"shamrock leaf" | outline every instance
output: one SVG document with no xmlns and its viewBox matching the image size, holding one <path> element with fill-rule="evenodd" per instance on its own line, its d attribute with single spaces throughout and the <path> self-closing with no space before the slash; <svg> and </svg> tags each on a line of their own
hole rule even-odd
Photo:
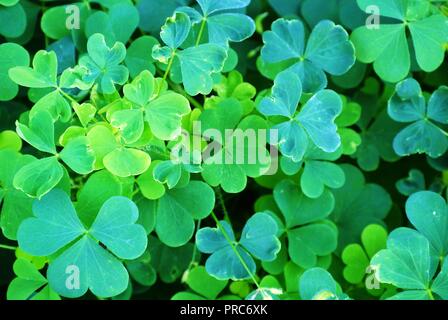
<svg viewBox="0 0 448 320">
<path fill-rule="evenodd" d="M 300 289 L 299 290 L 300 295 L 303 300 L 348 300 L 350 299 L 347 295 L 343 293 L 339 285 L 333 278 L 329 272 L 321 268 L 311 268 L 304 272 L 300 278 L 299 285 Z"/>
<path fill-rule="evenodd" d="M 188 7 L 183 7 L 176 9 L 179 11 L 184 12 L 189 15 L 194 25 L 199 24 L 201 29 L 206 29 L 208 34 L 208 42 L 224 46 L 228 46 L 228 42 L 241 42 L 253 35 L 255 31 L 255 23 L 249 16 L 239 13 L 233 12 L 237 9 L 242 9 L 248 6 L 250 2 L 249 0 L 233 0 L 224 2 L 220 2 L 215 0 L 197 0 L 202 12 L 202 13 Z"/>
<path fill-rule="evenodd" d="M 425 177 L 421 171 L 417 169 L 411 169 L 407 178 L 399 179 L 401 180 L 397 181 L 396 186 L 397 190 L 402 194 L 406 196 L 410 196 L 414 193 L 425 190 L 426 183 L 425 182 Z"/>
<path fill-rule="evenodd" d="M 335 25 L 333 22 L 326 20 L 322 21 L 315 26 L 310 35 L 307 42 L 305 38 L 305 28 L 301 20 L 292 20 L 278 19 L 272 25 L 272 31 L 267 31 L 263 33 L 263 39 L 264 45 L 261 52 L 261 59 L 267 63 L 274 64 L 282 63 L 286 61 L 290 61 L 288 71 L 294 72 L 300 79 L 303 85 L 304 92 L 309 93 L 313 93 L 325 88 L 327 84 L 326 72 L 332 75 L 341 75 L 347 72 L 355 63 L 355 54 L 353 44 L 349 41 L 347 32 L 340 26 Z"/>
<path fill-rule="evenodd" d="M 387 241 L 387 249 L 381 250 L 372 258 L 371 263 L 373 269 L 376 270 L 375 275 L 378 280 L 382 283 L 388 283 L 404 290 L 389 299 L 426 300 L 434 299 L 434 293 L 441 295 L 445 299 L 447 298 L 443 283 L 447 281 L 446 267 L 444 263 L 444 266 L 439 274 L 432 283 L 432 280 L 436 272 L 439 261 L 437 255 L 433 254 L 431 246 L 428 240 L 418 232 L 414 230 L 406 228 L 398 228 L 391 233 Z"/>
<path fill-rule="evenodd" d="M 31 212 L 32 199 L 30 198 L 23 192 L 14 188 L 13 181 L 15 174 L 24 166 L 34 161 L 34 157 L 27 155 L 22 155 L 15 151 L 5 149 L 7 150 L 0 150 L 0 163 L 2 164 L 0 167 L 0 192 L 2 195 L 0 198 L 0 202 L 2 205 L 0 220 L 0 225 L 4 236 L 10 239 L 16 240 L 17 230 L 21 222 L 28 217 L 31 216 L 32 210 Z"/>
<path fill-rule="evenodd" d="M 429 6 L 425 1 L 379 0 L 372 1 L 368 0 L 357 0 L 360 10 L 366 11 L 369 6 L 373 5 L 377 7 L 381 16 L 392 18 L 394 23 L 381 23 L 378 27 L 362 26 L 356 29 L 352 34 L 351 39 L 355 45 L 357 58 L 364 63 L 374 63 L 374 68 L 377 74 L 384 80 L 390 82 L 398 82 L 407 76 L 411 68 L 411 58 L 409 47 L 412 44 L 418 66 L 426 72 L 431 72 L 437 69 L 443 62 L 445 49 L 444 45 L 448 36 L 448 27 L 447 18 L 441 14 L 434 8 L 434 13 L 430 13 Z M 411 44 L 407 39 L 407 32 L 410 32 Z M 427 6 L 424 9 L 418 6 Z"/>
<path fill-rule="evenodd" d="M 174 16 L 168 19 L 161 32 L 161 38 L 167 46 L 164 47 L 158 46 L 153 47 L 153 58 L 168 65 L 166 72 L 172 71 L 170 75 L 176 74 L 179 80 L 184 84 L 185 90 L 189 95 L 194 96 L 200 93 L 207 95 L 212 91 L 213 85 L 213 80 L 212 75 L 221 72 L 224 66 L 224 63 L 227 58 L 227 51 L 222 47 L 218 45 L 209 43 L 187 48 L 184 50 L 178 50 L 179 46 L 185 41 L 191 28 L 191 22 L 189 16 L 181 12 L 176 12 Z"/>
<path fill-rule="evenodd" d="M 395 151 L 398 155 L 403 156 L 418 153 L 425 153 L 434 158 L 440 157 L 448 148 L 448 141 L 446 137 L 446 132 L 440 127 L 447 123 L 447 114 L 445 110 L 445 105 L 448 98 L 448 87 L 441 87 L 435 91 L 427 103 L 424 98 L 419 84 L 416 80 L 409 78 L 397 84 L 395 93 L 388 102 L 388 112 L 391 118 L 397 122 L 412 123 L 400 131 L 394 140 L 393 145 Z"/>
<path fill-rule="evenodd" d="M 155 228 L 160 240 L 165 244 L 172 247 L 178 247 L 183 245 L 190 240 L 194 232 L 194 219 L 202 219 L 208 216 L 213 209 L 215 202 L 215 198 L 213 190 L 205 183 L 198 181 L 191 181 L 185 186 L 176 188 L 166 191 L 164 195 L 154 203 L 157 209 L 156 218 L 156 224 Z"/>
<path fill-rule="evenodd" d="M 219 280 L 209 275 L 206 270 L 204 266 L 197 266 L 190 270 L 187 274 L 186 279 L 186 283 L 193 292 L 184 291 L 176 293 L 171 299 L 174 300 L 201 300 L 208 299 L 212 300 L 217 298 L 220 293 L 227 285 L 228 281 L 224 280 Z"/>
<path fill-rule="evenodd" d="M 65 146 L 62 151 L 58 153 L 56 149 L 54 133 L 54 123 L 52 117 L 49 112 L 45 111 L 37 112 L 29 121 L 29 126 L 16 122 L 17 132 L 21 138 L 37 149 L 43 152 L 53 154 L 50 157 L 32 161 L 18 171 L 14 179 L 14 186 L 32 197 L 41 197 L 57 185 L 63 176 L 63 166 L 59 163 L 59 159 L 69 166 L 72 170 L 80 174 L 87 174 L 93 171 L 93 167 L 95 159 L 86 137 L 82 136 L 71 139 Z"/>
<path fill-rule="evenodd" d="M 341 150 L 331 153 L 326 153 L 319 149 L 313 144 L 309 144 L 308 149 L 305 154 L 302 162 L 297 163 L 293 162 L 290 158 L 282 157 L 280 163 L 283 171 L 289 175 L 294 175 L 303 167 L 302 175 L 300 177 L 300 185 L 303 192 L 307 197 L 313 198 L 317 198 L 321 196 L 325 189 L 325 187 L 334 188 L 339 188 L 343 186 L 345 182 L 345 176 L 344 172 L 339 165 L 331 162 L 337 160 L 341 155 Z"/>
<path fill-rule="evenodd" d="M 232 227 L 225 221 L 220 221 L 217 228 L 204 228 L 199 230 L 196 235 L 196 245 L 201 252 L 211 254 L 207 260 L 205 266 L 208 273 L 221 280 L 231 279 L 235 280 L 248 278 L 255 273 L 256 266 L 252 256 L 263 261 L 273 261 L 280 250 L 280 243 L 277 237 L 277 226 L 274 220 L 266 213 L 261 212 L 254 215 L 248 220 L 244 228 L 239 242 L 236 242 Z"/>
<path fill-rule="evenodd" d="M 126 56 L 126 48 L 121 42 L 117 42 L 110 48 L 106 43 L 104 35 L 97 33 L 89 37 L 87 45 L 88 56 L 81 57 L 79 64 L 88 70 L 87 74 L 83 76 L 82 80 L 87 83 L 94 83 L 98 84 L 98 89 L 100 93 L 111 94 L 115 92 L 115 84 L 121 85 L 125 84 L 129 76 L 129 72 L 127 68 L 121 64 L 124 60 Z"/>
<path fill-rule="evenodd" d="M 352 155 L 356 153 L 357 148 L 361 145 L 362 139 L 360 134 L 350 127 L 357 123 L 360 119 L 362 110 L 362 107 L 358 103 L 348 100 L 345 96 L 341 96 L 343 104 L 342 111 L 338 118 L 335 121 L 338 128 L 338 132 L 341 138 L 341 142 L 342 152 L 345 155 Z"/>
<path fill-rule="evenodd" d="M 202 175 L 205 181 L 211 185 L 216 186 L 220 185 L 224 191 L 231 193 L 237 193 L 241 191 L 246 187 L 247 181 L 247 177 L 259 177 L 269 170 L 271 163 L 271 158 L 266 148 L 267 124 L 263 118 L 255 115 L 251 115 L 242 119 L 243 110 L 240 103 L 235 98 L 228 98 L 220 102 L 213 108 L 204 110 L 199 119 L 202 124 L 202 133 L 205 138 L 211 142 L 203 154 L 204 161 Z M 265 136 L 260 135 L 264 132 L 266 132 Z"/>
<path fill-rule="evenodd" d="M 14 43 L 4 43 L 0 45 L 0 55 L 2 58 L 2 64 L 0 67 L 0 101 L 7 101 L 12 99 L 16 96 L 18 92 L 18 88 L 17 84 L 12 81 L 9 76 L 8 73 L 11 68 L 18 66 L 28 66 L 30 60 L 28 52 L 22 47 Z"/>
<path fill-rule="evenodd" d="M 7 1 L 5 0 L 4 3 L 0 3 L 0 19 L 5 22 L 8 21 L 15 23 L 2 23 L 0 27 L 0 35 L 9 38 L 16 38 L 22 35 L 26 31 L 27 25 L 27 15 L 24 6 L 19 1 L 13 0 Z"/>
<path fill-rule="evenodd" d="M 133 80 L 132 83 L 124 86 L 124 96 L 135 105 L 136 109 L 118 111 L 113 114 L 112 122 L 116 122 L 118 127 L 123 127 L 122 132 L 122 136 L 128 143 L 135 142 L 141 135 L 143 131 L 143 118 L 147 121 L 153 134 L 158 138 L 164 140 L 172 140 L 181 134 L 181 118 L 190 112 L 190 108 L 188 100 L 181 95 L 168 90 L 157 96 L 156 89 L 155 79 L 149 71 L 143 71 L 140 75 Z M 116 119 L 113 118 L 117 112 Z"/>
<path fill-rule="evenodd" d="M 22 86 L 33 88 L 57 88 L 58 85 L 57 80 L 57 57 L 55 51 L 48 52 L 40 49 L 33 58 L 33 68 L 26 66 L 21 66 L 15 67 L 9 70 L 9 76 L 13 81 Z"/>
<path fill-rule="evenodd" d="M 365 179 L 361 171 L 352 165 L 344 164 L 340 166 L 344 171 L 346 177 L 344 186 L 338 189 L 332 189 L 335 200 L 335 204 L 334 209 L 331 215 L 331 219 L 336 223 L 340 232 L 338 242 L 338 252 L 341 252 L 344 247 L 350 243 L 357 242 L 364 228 L 370 224 L 375 224 L 384 225 L 383 220 L 388 214 L 392 206 L 392 202 L 390 196 L 384 188 L 376 184 L 366 183 Z"/>
<path fill-rule="evenodd" d="M 5 130 L 5 131 L 0 132 L 0 150 L 5 149 L 7 149 L 15 151 L 20 151 L 22 147 L 22 141 L 18 135 L 13 131 L 9 130 Z"/>
<path fill-rule="evenodd" d="M 67 297 L 79 297 L 85 294 L 89 288 L 96 295 L 100 297 L 109 297 L 114 296 L 124 291 L 128 284 L 128 274 L 121 262 L 117 259 L 135 259 L 143 253 L 147 245 L 146 233 L 142 226 L 134 224 L 138 218 L 138 210 L 134 203 L 125 197 L 113 197 L 104 203 L 91 227 L 87 230 L 80 221 L 68 196 L 63 191 L 55 189 L 51 192 L 33 204 L 33 212 L 35 216 L 24 221 L 21 225 L 18 232 L 18 239 L 20 247 L 31 254 L 38 256 L 49 256 L 59 251 L 59 255 L 49 264 L 47 274 L 50 285 L 58 293 Z M 79 281 L 78 286 L 67 287 L 67 270 L 74 267 L 78 269 Z M 97 241 L 106 246 L 107 250 L 100 246 Z"/>
<path fill-rule="evenodd" d="M 358 284 L 362 282 L 366 274 L 367 269 L 370 264 L 370 259 L 379 251 L 386 248 L 387 232 L 382 226 L 375 224 L 370 224 L 361 232 L 361 240 L 362 246 L 357 243 L 350 244 L 344 248 L 341 256 L 344 263 L 346 265 L 343 271 L 344 278 L 350 283 L 354 284 Z"/>
<path fill-rule="evenodd" d="M 152 265 L 159 275 L 161 280 L 165 283 L 173 283 L 184 274 L 184 272 L 189 267 L 191 262 L 197 263 L 200 258 L 200 254 L 195 255 L 194 261 L 192 261 L 194 246 L 192 243 L 188 243 L 183 246 L 173 248 L 164 244 L 156 237 L 149 236 L 149 242 L 151 243 L 150 252 Z"/>
<path fill-rule="evenodd" d="M 130 176 L 139 175 L 143 173 L 149 168 L 151 161 L 149 154 L 143 151 L 136 149 L 127 147 L 125 143 L 119 142 L 112 129 L 105 125 L 99 124 L 90 128 L 89 132 L 87 134 L 87 139 L 95 156 L 96 161 L 95 166 L 98 169 L 105 167 L 110 172 L 116 176 L 124 178 Z"/>
<path fill-rule="evenodd" d="M 108 12 L 101 11 L 97 11 L 89 15 L 85 22 L 85 31 L 87 38 L 95 34 L 103 34 L 108 45 L 111 45 L 118 41 L 118 42 L 125 43 L 129 40 L 139 24 L 140 17 L 137 9 L 133 6 L 131 2 L 114 2 L 108 8 Z"/>
<path fill-rule="evenodd" d="M 407 216 L 411 223 L 421 234 L 427 238 L 437 254 L 442 260 L 448 253 L 448 209 L 445 200 L 439 195 L 433 192 L 426 191 L 423 191 L 412 194 L 406 202 L 406 210 Z"/>
<path fill-rule="evenodd" d="M 129 71 L 131 78 L 134 78 L 140 74 L 143 70 L 149 70 L 153 75 L 155 72 L 154 60 L 152 57 L 152 52 L 147 49 L 152 48 L 159 43 L 156 38 L 149 36 L 143 36 L 133 41 L 131 45 L 128 47 L 126 56 L 125 63 Z"/>
<path fill-rule="evenodd" d="M 47 280 L 37 269 L 32 263 L 24 259 L 18 258 L 13 265 L 14 272 L 17 277 L 11 281 L 7 291 L 7 300 L 60 300 L 59 296 L 48 284 Z"/>
<path fill-rule="evenodd" d="M 303 268 L 309 268 L 315 266 L 318 258 L 329 255 L 336 249 L 337 245 L 338 232 L 336 227 L 326 219 L 330 214 L 334 207 L 334 198 L 332 194 L 329 190 L 325 190 L 320 197 L 313 199 L 306 197 L 298 186 L 290 180 L 283 180 L 274 187 L 274 199 L 284 219 L 285 227 L 282 233 L 285 233 L 288 239 L 288 252 L 292 261 Z M 315 239 L 317 234 L 319 235 L 319 240 Z"/>
<path fill-rule="evenodd" d="M 278 130 L 279 139 L 278 144 L 283 155 L 290 158 L 295 162 L 301 161 L 309 144 L 309 139 L 322 150 L 326 152 L 333 152 L 337 150 L 341 143 L 340 137 L 337 133 L 337 128 L 334 122 L 337 117 L 342 111 L 342 102 L 340 98 L 334 91 L 328 90 L 323 90 L 318 92 L 312 97 L 308 101 L 301 109 L 297 115 L 296 112 L 302 93 L 301 81 L 297 75 L 289 71 L 286 71 L 281 73 L 276 77 L 271 97 L 265 98 L 259 104 L 258 109 L 264 116 L 279 116 L 287 118 L 289 120 L 276 125 L 271 129 Z"/>
</svg>

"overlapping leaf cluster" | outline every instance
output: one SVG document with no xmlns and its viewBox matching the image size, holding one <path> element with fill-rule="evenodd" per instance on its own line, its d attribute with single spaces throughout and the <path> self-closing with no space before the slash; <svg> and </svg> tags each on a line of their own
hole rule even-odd
<svg viewBox="0 0 448 320">
<path fill-rule="evenodd" d="M 1 257 L 0 298 L 50 300 L 70 298 L 105 299 L 163 298 L 168 299 L 448 299 L 448 210 L 446 199 L 448 180 L 448 96 L 445 53 L 448 41 L 448 1 L 419 0 L 71 0 L 0 0 L 0 21 L 0 37 L 0 248 L 7 253 Z M 243 147 L 234 143 L 246 129 L 264 134 L 243 138 Z M 255 161 L 235 162 L 235 154 L 247 160 L 255 153 Z"/>
</svg>

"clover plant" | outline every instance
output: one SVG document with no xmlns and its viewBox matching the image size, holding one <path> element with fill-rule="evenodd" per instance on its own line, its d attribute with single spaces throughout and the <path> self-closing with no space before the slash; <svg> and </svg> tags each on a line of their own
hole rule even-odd
<svg viewBox="0 0 448 320">
<path fill-rule="evenodd" d="M 446 52 L 448 41 L 448 0 L 59 0 L 0 0 L 0 299 L 17 300 L 99 299 L 104 300 L 168 299 L 179 300 L 423 300 L 448 300 L 448 202 L 448 93 Z"/>
</svg>

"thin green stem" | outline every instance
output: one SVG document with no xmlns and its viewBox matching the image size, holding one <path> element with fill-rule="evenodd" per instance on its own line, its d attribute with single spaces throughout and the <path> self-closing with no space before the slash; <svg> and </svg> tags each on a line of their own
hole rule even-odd
<svg viewBox="0 0 448 320">
<path fill-rule="evenodd" d="M 168 65 L 165 71 L 162 80 L 163 78 L 162 84 L 166 81 L 167 81 L 168 76 L 171 70 L 174 60 L 176 54 L 174 50 L 172 54 L 172 55 L 168 63 Z M 162 87 L 162 85 L 160 85 L 158 89 L 157 96 L 160 94 Z"/>
<path fill-rule="evenodd" d="M 198 37 L 197 37 L 195 46 L 198 46 L 199 45 L 202 38 L 203 33 L 205 29 L 207 19 L 206 18 L 205 16 L 202 20 L 202 21 L 198 35 Z"/>
<path fill-rule="evenodd" d="M 224 219 L 228 222 L 230 223 L 230 219 L 228 211 L 225 205 L 225 203 L 222 192 L 221 187 L 219 187 L 219 186 L 215 188 L 216 194 L 221 207 L 224 215 Z"/>
<path fill-rule="evenodd" d="M 1 244 L 0 243 L 0 248 L 8 250 L 10 250 L 14 251 L 18 248 L 16 247 L 7 245 Z"/>
<path fill-rule="evenodd" d="M 220 230 L 236 255 L 246 271 L 262 295 L 265 296 L 264 289 L 263 291 L 255 276 L 251 271 L 244 260 L 241 256 L 237 249 L 236 249 L 234 241 L 232 241 L 220 222 L 218 218 L 216 216 L 214 212 L 211 212 L 211 214 L 216 223 L 217 226 Z"/>
</svg>

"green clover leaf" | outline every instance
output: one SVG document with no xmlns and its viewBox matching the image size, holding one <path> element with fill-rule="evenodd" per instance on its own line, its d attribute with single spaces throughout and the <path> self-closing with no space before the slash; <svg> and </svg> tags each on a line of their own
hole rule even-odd
<svg viewBox="0 0 448 320">
<path fill-rule="evenodd" d="M 335 200 L 335 204 L 334 209 L 331 215 L 331 219 L 336 223 L 340 232 L 338 242 L 338 252 L 341 252 L 345 246 L 351 243 L 357 242 L 362 232 L 367 225 L 372 224 L 384 225 L 383 219 L 387 216 L 392 206 L 392 201 L 390 196 L 386 190 L 379 185 L 371 183 L 366 183 L 365 178 L 361 171 L 352 165 L 344 164 L 340 166 L 344 171 L 346 177 L 344 186 L 340 188 L 332 190 Z"/>
<path fill-rule="evenodd" d="M 197 266 L 190 270 L 187 274 L 186 282 L 188 286 L 193 292 L 184 291 L 176 293 L 171 299 L 174 300 L 193 300 L 216 299 L 221 292 L 227 285 L 228 281 L 224 280 L 219 280 L 209 275 L 206 270 L 204 266 Z"/>
<path fill-rule="evenodd" d="M 8 73 L 11 68 L 18 66 L 22 66 L 24 67 L 29 65 L 30 59 L 28 52 L 22 47 L 14 43 L 4 43 L 0 45 L 0 55 L 2 58 L 2 63 L 0 67 L 0 101 L 5 101 L 12 100 L 16 96 L 18 92 L 18 88 L 17 84 L 12 81 L 9 76 Z"/>
<path fill-rule="evenodd" d="M 300 295 L 303 300 L 348 300 L 350 299 L 347 295 L 343 293 L 339 285 L 333 278 L 331 274 L 327 271 L 321 268 L 311 268 L 306 271 L 301 275 L 299 283 L 299 291 Z"/>
<path fill-rule="evenodd" d="M 327 84 L 326 72 L 332 75 L 341 75 L 347 72 L 355 63 L 355 51 L 352 43 L 349 41 L 347 32 L 340 26 L 335 25 L 333 22 L 326 20 L 322 21 L 314 27 L 307 42 L 305 36 L 305 28 L 301 20 L 292 20 L 278 19 L 272 25 L 272 31 L 267 31 L 263 33 L 263 38 L 264 46 L 261 52 L 261 57 L 264 62 L 271 64 L 276 64 L 288 62 L 288 70 L 295 73 L 300 79 L 303 85 L 304 92 L 309 93 L 313 93 L 325 88 Z M 285 66 L 280 69 L 285 70 Z"/>
<path fill-rule="evenodd" d="M 208 216 L 213 209 L 215 202 L 215 198 L 213 190 L 205 183 L 198 181 L 190 181 L 187 185 L 166 191 L 162 197 L 156 201 L 156 223 L 155 230 L 161 241 L 165 244 L 172 247 L 178 247 L 183 245 L 191 239 L 194 233 L 194 220 L 202 219 Z"/>
<path fill-rule="evenodd" d="M 377 6 L 381 16 L 392 18 L 394 23 L 381 23 L 378 27 L 362 26 L 354 31 L 351 38 L 356 48 L 356 55 L 361 62 L 368 63 L 374 62 L 374 68 L 377 74 L 384 80 L 390 82 L 398 82 L 407 76 L 411 68 L 411 57 L 409 47 L 412 44 L 418 66 L 426 72 L 431 72 L 437 69 L 443 62 L 445 51 L 444 45 L 448 36 L 448 27 L 447 18 L 435 10 L 432 14 L 428 4 L 424 1 L 380 0 L 357 0 L 359 7 L 364 11 L 371 5 Z M 408 29 L 412 41 L 408 44 L 407 35 Z"/>
<path fill-rule="evenodd" d="M 393 146 L 395 151 L 398 155 L 403 156 L 418 153 L 425 153 L 434 158 L 440 157 L 448 148 L 448 140 L 442 126 L 447 123 L 447 114 L 445 110 L 446 101 L 448 101 L 448 88 L 444 86 L 435 91 L 427 103 L 424 98 L 419 84 L 416 80 L 409 78 L 397 84 L 395 93 L 388 102 L 388 112 L 391 118 L 397 122 L 412 123 L 400 131 L 394 139 Z"/>
<path fill-rule="evenodd" d="M 233 12 L 237 9 L 242 9 L 248 6 L 250 2 L 249 0 L 233 0 L 220 3 L 215 0 L 197 0 L 202 13 L 200 13 L 194 9 L 187 7 L 182 7 L 175 10 L 186 13 L 190 18 L 193 24 L 200 26 L 199 37 L 206 28 L 208 37 L 208 42 L 224 46 L 228 46 L 228 42 L 241 42 L 252 36 L 255 31 L 255 22 L 248 16 L 241 13 Z"/>
<path fill-rule="evenodd" d="M 163 63 L 168 64 L 166 73 L 171 72 L 171 77 L 180 80 L 177 82 L 182 82 L 187 93 L 192 96 L 198 95 L 199 93 L 207 95 L 212 91 L 213 85 L 213 80 L 212 75 L 223 71 L 225 61 L 227 58 L 227 53 L 226 49 L 218 45 L 210 43 L 198 45 L 181 50 L 177 49 L 185 40 L 191 28 L 191 22 L 189 16 L 181 12 L 176 12 L 174 16 L 168 19 L 161 32 L 161 38 L 167 46 L 164 47 L 158 46 L 153 47 L 153 58 Z"/>
<path fill-rule="evenodd" d="M 136 141 L 141 135 L 143 131 L 143 119 L 147 121 L 153 134 L 158 138 L 164 140 L 172 140 L 179 136 L 181 132 L 181 119 L 190 112 L 190 108 L 188 100 L 183 96 L 172 91 L 166 91 L 158 95 L 156 91 L 156 83 L 152 74 L 148 71 L 144 71 L 131 82 L 123 87 L 125 97 L 135 105 L 135 109 L 118 111 L 116 117 L 119 122 L 116 121 L 113 114 L 112 124 L 113 126 L 115 121 L 117 127 L 123 127 L 122 131 L 122 135 L 126 142 L 130 143 Z"/>
<path fill-rule="evenodd" d="M 205 138 L 211 141 L 203 155 L 203 166 L 202 176 L 206 182 L 215 187 L 220 185 L 224 191 L 231 193 L 237 193 L 242 191 L 247 185 L 247 177 L 259 177 L 269 170 L 271 163 L 271 158 L 265 146 L 266 140 L 261 138 L 257 130 L 264 130 L 267 132 L 267 124 L 265 120 L 259 116 L 253 114 L 242 119 L 243 113 L 241 105 L 235 98 L 229 98 L 221 101 L 215 107 L 204 110 L 199 118 L 202 125 L 202 132 Z M 230 134 L 226 130 L 232 130 Z M 263 156 L 259 155 L 263 152 Z"/>
<path fill-rule="evenodd" d="M 59 300 L 61 299 L 57 293 L 49 286 L 47 280 L 37 269 L 32 263 L 24 259 L 19 258 L 14 262 L 13 269 L 17 277 L 11 281 L 7 291 L 7 300 Z"/>
<path fill-rule="evenodd" d="M 33 156 L 27 155 L 22 155 L 17 152 L 10 150 L 0 150 L 0 162 L 3 164 L 0 167 L 0 192 L 2 195 L 0 198 L 0 202 L 2 205 L 0 220 L 0 225 L 4 236 L 10 239 L 16 239 L 17 230 L 21 222 L 28 217 L 31 216 L 32 210 L 31 212 L 32 199 L 30 198 L 23 192 L 14 188 L 13 181 L 15 174 L 22 168 L 35 160 Z"/>
<path fill-rule="evenodd" d="M 211 254 L 206 263 L 206 269 L 208 273 L 221 280 L 231 279 L 236 280 L 250 278 L 250 273 L 254 274 L 256 267 L 253 256 L 262 261 L 273 261 L 280 249 L 280 243 L 277 237 L 277 226 L 274 220 L 266 213 L 261 212 L 254 215 L 248 220 L 244 228 L 239 242 L 236 242 L 232 227 L 225 221 L 220 221 L 219 228 L 203 228 L 198 231 L 196 237 L 196 243 L 199 250 L 204 253 Z"/>
<path fill-rule="evenodd" d="M 79 297 L 85 294 L 89 288 L 96 295 L 100 297 L 111 297 L 124 291 L 128 284 L 128 273 L 117 257 L 123 259 L 135 259 L 143 253 L 147 245 L 146 233 L 142 226 L 134 224 L 138 218 L 138 210 L 135 204 L 127 198 L 121 197 L 113 197 L 104 203 L 91 227 L 87 230 L 80 221 L 70 200 L 66 193 L 57 189 L 33 203 L 33 212 L 35 216 L 24 221 L 21 225 L 18 232 L 18 239 L 20 247 L 27 252 L 37 256 L 48 256 L 57 252 L 61 253 L 54 260 L 50 262 L 47 274 L 50 285 L 58 294 L 68 297 Z M 66 286 L 67 270 L 71 266 L 77 266 L 80 275 L 79 287 L 70 288 Z M 96 242 L 99 241 L 106 246 L 107 251 Z M 114 285 L 110 285 L 112 280 Z"/>
<path fill-rule="evenodd" d="M 280 151 L 285 156 L 290 158 L 295 162 L 301 161 L 307 149 L 310 140 L 318 147 L 326 152 L 333 152 L 337 150 L 341 144 L 340 137 L 337 132 L 337 127 L 334 122 L 337 117 L 342 111 L 342 102 L 340 97 L 332 90 L 323 90 L 318 92 L 313 96 L 308 101 L 296 115 L 296 111 L 302 94 L 302 87 L 299 77 L 291 71 L 286 71 L 281 73 L 276 77 L 271 97 L 263 99 L 258 106 L 258 110 L 265 116 L 279 116 L 289 118 L 288 121 L 276 125 L 271 129 L 278 130 Z"/>
<path fill-rule="evenodd" d="M 357 243 L 350 244 L 344 248 L 341 256 L 342 260 L 346 266 L 343 271 L 344 278 L 350 283 L 354 284 L 358 284 L 362 282 L 366 274 L 366 270 L 370 264 L 370 259 L 379 251 L 386 248 L 387 232 L 382 226 L 375 224 L 370 224 L 361 232 L 361 240 L 362 246 Z"/>
<path fill-rule="evenodd" d="M 314 199 L 306 197 L 298 186 L 290 180 L 282 180 L 274 189 L 274 199 L 284 219 L 284 225 L 282 233 L 285 233 L 288 239 L 288 252 L 292 261 L 303 268 L 309 268 L 316 265 L 319 257 L 330 255 L 337 247 L 338 232 L 336 227 L 330 221 L 325 219 L 330 215 L 334 207 L 334 198 L 332 194 L 329 190 L 325 190 L 320 197 Z M 317 234 L 319 235 L 319 240 L 315 239 Z"/>
<path fill-rule="evenodd" d="M 88 38 L 87 47 L 88 55 L 80 59 L 80 65 L 86 68 L 89 71 L 83 76 L 82 80 L 87 83 L 94 83 L 98 84 L 98 89 L 100 93 L 111 94 L 116 90 L 115 85 L 121 85 L 125 84 L 129 76 L 129 72 L 127 68 L 121 64 L 124 60 L 126 56 L 126 47 L 120 42 L 116 42 L 111 48 L 107 45 L 104 35 L 96 33 Z"/>
</svg>

